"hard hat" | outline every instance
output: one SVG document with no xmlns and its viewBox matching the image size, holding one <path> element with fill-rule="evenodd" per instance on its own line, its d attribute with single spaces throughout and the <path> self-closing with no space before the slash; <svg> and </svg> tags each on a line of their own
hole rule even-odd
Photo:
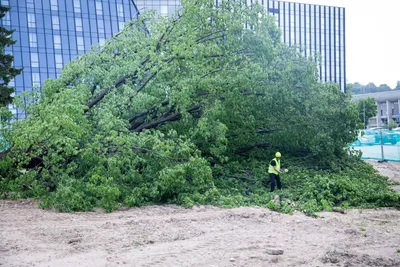
<svg viewBox="0 0 400 267">
<path fill-rule="evenodd" d="M 275 157 L 281 157 L 281 153 L 280 152 L 276 152 Z"/>
</svg>

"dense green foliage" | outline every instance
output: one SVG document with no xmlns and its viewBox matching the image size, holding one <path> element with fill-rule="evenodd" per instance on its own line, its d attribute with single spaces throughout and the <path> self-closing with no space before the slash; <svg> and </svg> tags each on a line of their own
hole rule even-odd
<svg viewBox="0 0 400 267">
<path fill-rule="evenodd" d="M 39 98 L 28 106 L 29 117 L 8 127 L 3 127 L 5 136 L 12 142 L 12 148 L 0 163 L 0 192 L 3 197 L 34 197 L 42 200 L 42 207 L 54 207 L 63 211 L 89 210 L 98 205 L 110 212 L 121 205 L 136 206 L 157 203 L 176 203 L 189 207 L 195 204 L 213 204 L 227 207 L 242 205 L 260 205 L 289 212 L 296 208 L 310 213 L 335 206 L 390 206 L 398 202 L 398 196 L 387 188 L 387 180 L 376 175 L 349 151 L 344 149 L 348 143 L 354 140 L 357 132 L 358 114 L 350 95 L 343 94 L 337 85 L 318 83 L 316 65 L 312 59 L 303 58 L 297 51 L 282 44 L 273 18 L 266 14 L 261 6 L 248 7 L 239 1 L 228 1 L 216 8 L 213 0 L 183 1 L 185 9 L 173 19 L 159 18 L 150 13 L 131 23 L 117 36 L 101 47 L 94 47 L 90 53 L 68 64 L 58 79 L 46 81 Z M 283 160 L 294 170 L 282 178 L 286 189 L 280 193 L 296 204 L 290 205 L 285 201 L 279 205 L 271 202 L 266 183 L 268 163 L 278 148 L 284 154 Z"/>
<path fill-rule="evenodd" d="M 387 126 L 388 129 L 391 130 L 394 128 L 398 127 L 398 124 L 392 119 L 390 120 L 389 121 L 389 122 Z"/>
<path fill-rule="evenodd" d="M 16 42 L 11 39 L 11 36 L 14 31 L 10 30 L 0 26 L 0 107 L 3 107 L 12 102 L 12 98 L 13 88 L 8 87 L 9 82 L 23 70 L 12 67 L 13 57 L 12 55 L 6 54 L 4 53 L 4 49 L 12 45 Z M 0 19 L 2 19 L 11 8 L 0 5 Z"/>
<path fill-rule="evenodd" d="M 361 99 L 358 101 L 357 102 L 357 107 L 359 119 L 359 120 L 366 125 L 364 125 L 365 127 L 368 123 L 369 118 L 374 117 L 377 115 L 377 104 L 375 103 L 375 99 L 373 98 L 368 97 L 367 99 Z"/>
<path fill-rule="evenodd" d="M 284 186 L 284 190 L 278 192 L 282 200 L 280 204 L 270 200 L 272 195 L 262 188 L 265 181 L 264 171 L 261 166 L 266 163 L 263 161 L 253 160 L 245 163 L 254 165 L 250 172 L 239 171 L 240 174 L 225 174 L 222 188 L 229 188 L 229 191 L 224 193 L 230 197 L 222 198 L 221 205 L 228 207 L 247 205 L 257 205 L 264 206 L 284 212 L 291 213 L 296 209 L 313 216 L 314 212 L 325 210 L 330 211 L 336 207 L 344 209 L 354 207 L 369 208 L 383 206 L 395 206 L 399 207 L 399 196 L 387 187 L 387 178 L 378 175 L 372 167 L 357 159 L 357 156 L 349 159 L 346 163 L 341 163 L 341 171 L 325 170 L 318 170 L 318 167 L 308 160 L 300 160 L 297 158 L 292 158 L 286 159 L 286 164 L 291 166 L 290 172 L 285 174 L 281 174 L 281 178 Z M 241 194 L 242 187 L 247 187 L 249 194 Z M 232 194 L 232 188 L 237 188 L 236 194 Z M 228 168 L 226 172 L 232 172 L 233 168 Z M 251 176 L 255 180 L 249 181 Z"/>
</svg>

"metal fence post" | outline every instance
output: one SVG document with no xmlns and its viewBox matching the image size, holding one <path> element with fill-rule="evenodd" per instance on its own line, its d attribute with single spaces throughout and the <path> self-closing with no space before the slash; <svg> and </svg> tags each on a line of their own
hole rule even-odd
<svg viewBox="0 0 400 267">
<path fill-rule="evenodd" d="M 385 161 L 384 156 L 383 142 L 382 129 L 380 129 L 380 135 L 381 143 L 380 141 L 381 145 L 381 160 L 378 162 L 383 162 Z"/>
</svg>

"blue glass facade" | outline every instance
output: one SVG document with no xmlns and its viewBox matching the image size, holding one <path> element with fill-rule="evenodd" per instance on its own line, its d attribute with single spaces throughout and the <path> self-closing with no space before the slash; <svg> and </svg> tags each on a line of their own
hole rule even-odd
<svg viewBox="0 0 400 267">
<path fill-rule="evenodd" d="M 275 16 L 277 25 L 280 27 L 282 34 L 282 41 L 290 46 L 296 46 L 307 57 L 312 56 L 315 60 L 319 62 L 319 77 L 322 82 L 333 82 L 339 84 L 343 91 L 346 91 L 346 50 L 345 27 L 345 8 L 280 1 L 272 0 L 247 0 L 249 5 L 257 3 L 263 5 L 268 12 Z M 180 8 L 179 0 L 134 0 L 140 12 L 150 9 L 154 9 L 162 15 L 167 16 L 173 15 L 175 11 Z M 216 0 L 217 4 L 225 0 Z"/>
<path fill-rule="evenodd" d="M 180 0 L 135 0 L 135 4 L 137 5 L 139 12 L 143 12 L 147 10 L 153 10 L 157 11 L 159 15 L 166 16 L 172 16 L 180 7 L 181 9 Z"/>
<path fill-rule="evenodd" d="M 5 52 L 14 55 L 14 67 L 19 68 L 24 68 L 23 72 L 9 86 L 15 86 L 16 95 L 26 91 L 30 91 L 34 86 L 40 87 L 46 78 L 55 78 L 60 74 L 62 66 L 82 53 L 89 51 L 90 47 L 95 44 L 103 44 L 106 39 L 111 37 L 122 30 L 124 22 L 137 18 L 138 14 L 136 6 L 132 0 L 0 0 L 2 5 L 11 6 L 11 11 L 1 20 L 0 25 L 8 29 L 16 29 L 12 38 L 18 42 L 14 45 L 7 48 Z M 25 111 L 10 107 L 18 119 L 26 116 Z"/>
<path fill-rule="evenodd" d="M 259 2 L 264 5 L 268 12 L 274 15 L 277 23 L 282 32 L 282 41 L 290 46 L 297 46 L 302 52 L 304 56 L 310 56 L 319 61 L 319 77 L 322 82 L 333 82 L 339 84 L 343 91 L 346 91 L 346 57 L 345 16 L 345 8 L 339 7 L 317 5 L 269 0 L 262 1 L 258 0 L 250 1 L 251 2 Z"/>
</svg>

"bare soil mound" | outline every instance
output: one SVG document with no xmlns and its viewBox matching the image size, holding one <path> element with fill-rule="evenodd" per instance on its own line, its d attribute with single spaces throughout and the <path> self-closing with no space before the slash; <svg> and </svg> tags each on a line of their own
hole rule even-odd
<svg viewBox="0 0 400 267">
<path fill-rule="evenodd" d="M 108 214 L 99 211 L 88 213 L 65 214 L 50 210 L 40 210 L 32 200 L 21 200 L 17 201 L 0 201 L 0 266 L 114 266 L 118 265 L 133 266 L 333 266 L 400 266 L 400 211 L 395 209 L 351 210 L 344 214 L 323 212 L 318 214 L 321 218 L 315 219 L 299 213 L 292 215 L 281 214 L 262 208 L 248 208 L 222 209 L 208 206 L 185 209 L 175 206 L 154 206 L 121 210 Z M 382 174 L 388 176 L 395 186 L 400 180 L 400 164 L 369 161 Z"/>
<path fill-rule="evenodd" d="M 390 179 L 388 180 L 393 183 L 393 188 L 398 192 L 400 192 L 400 163 L 398 162 L 380 162 L 373 160 L 367 160 L 366 162 L 372 165 L 381 175 L 386 176 Z"/>
<path fill-rule="evenodd" d="M 109 214 L 101 212 L 67 214 L 38 209 L 34 201 L 2 201 L 0 213 L 0 265 L 5 266 L 114 266 L 118 265 L 135 266 L 373 266 L 400 266 L 400 211 L 392 209 L 366 210 L 352 210 L 344 214 L 322 212 L 319 219 L 310 218 L 298 212 L 293 215 L 280 214 L 263 208 L 250 208 L 222 209 L 214 207 L 196 207 L 192 209 L 185 209 L 175 206 L 155 206 L 122 210 Z"/>
</svg>

